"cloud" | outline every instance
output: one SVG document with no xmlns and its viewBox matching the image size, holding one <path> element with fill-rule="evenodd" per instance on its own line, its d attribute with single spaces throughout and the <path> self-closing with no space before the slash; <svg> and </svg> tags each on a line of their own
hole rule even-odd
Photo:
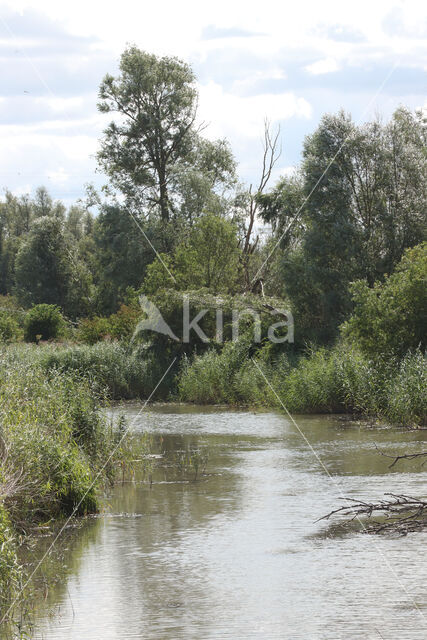
<svg viewBox="0 0 427 640">
<path fill-rule="evenodd" d="M 330 73 L 338 71 L 340 67 L 335 59 L 331 58 L 326 58 L 317 61 L 305 67 L 305 70 L 309 73 L 313 75 L 318 75 Z"/>
<path fill-rule="evenodd" d="M 415 38 L 425 38 L 427 35 L 427 19 L 425 17 L 412 16 L 412 18 L 405 13 L 402 7 L 394 6 L 387 14 L 382 21 L 382 25 L 385 33 L 391 36 Z"/>
<path fill-rule="evenodd" d="M 362 32 L 362 31 L 351 26 L 343 24 L 334 24 L 330 25 L 320 25 L 315 30 L 315 34 L 321 37 L 339 42 L 354 43 L 360 43 L 366 41 L 366 37 Z"/>
<path fill-rule="evenodd" d="M 200 101 L 199 114 L 201 119 L 209 124 L 208 134 L 218 137 L 240 135 L 250 138 L 259 138 L 263 128 L 264 119 L 268 118 L 272 123 L 295 117 L 309 119 L 312 113 L 311 105 L 303 98 L 297 96 L 291 92 L 279 94 L 262 94 L 254 96 L 239 96 L 225 91 L 219 84 L 211 83 L 200 86 Z"/>
<path fill-rule="evenodd" d="M 218 27 L 213 25 L 209 25 L 203 28 L 201 36 L 202 40 L 208 40 L 230 38 L 245 38 L 257 36 L 262 35 L 261 33 L 250 31 L 236 27 Z"/>
<path fill-rule="evenodd" d="M 52 0 L 12 0 L 4 0 L 0 12 L 7 25 L 0 23 L 0 63 L 2 67 L 2 83 L 0 89 L 1 183 L 15 189 L 25 189 L 45 182 L 67 198 L 82 194 L 84 182 L 104 180 L 94 173 L 95 162 L 92 156 L 108 117 L 101 116 L 96 110 L 96 92 L 105 73 L 117 74 L 118 58 L 128 41 L 157 55 L 177 55 L 192 64 L 200 84 L 200 117 L 210 123 L 205 133 L 211 137 L 228 136 L 238 161 L 242 178 L 252 182 L 258 174 L 264 116 L 281 123 L 284 153 L 281 159 L 285 168 L 297 162 L 305 135 L 312 132 L 323 112 L 335 112 L 342 107 L 359 117 L 398 59 L 399 63 L 372 106 L 387 117 L 401 103 L 413 107 L 423 103 L 427 47 L 422 41 L 425 10 L 421 2 L 403 2 L 393 8 L 388 0 L 360 0 L 355 4 L 336 1 L 320 4 L 295 3 L 291 6 L 278 0 L 252 11 L 244 0 L 218 0 L 212 13 L 195 0 L 188 0 L 188 10 L 183 11 L 181 4 L 167 0 L 161 5 L 122 1 L 119 11 L 112 5 L 76 0 L 71 3 L 59 3 Z"/>
</svg>

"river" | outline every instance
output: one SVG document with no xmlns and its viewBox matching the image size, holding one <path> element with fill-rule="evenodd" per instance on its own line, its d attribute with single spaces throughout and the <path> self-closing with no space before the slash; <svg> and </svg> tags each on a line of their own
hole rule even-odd
<svg viewBox="0 0 427 640">
<path fill-rule="evenodd" d="M 374 446 L 389 454 L 421 450 L 422 433 L 368 426 L 331 416 L 297 416 L 298 429 L 283 414 L 170 405 L 148 407 L 141 414 L 139 405 L 128 405 L 124 408 L 134 431 L 151 433 L 159 467 L 153 472 L 153 482 L 120 483 L 107 495 L 104 513 L 67 530 L 61 544 L 60 580 L 39 600 L 34 617 L 34 640 L 204 640 L 213 639 L 352 640 L 363 639 L 406 640 L 426 639 L 426 570 L 422 534 L 414 533 L 405 537 L 375 536 L 360 533 L 360 525 L 350 530 L 316 520 L 340 504 L 339 496 L 376 500 L 388 492 L 420 495 L 426 492 L 421 464 L 403 461 L 390 470 L 390 460 L 380 455 Z M 177 463 L 196 449 L 201 467 L 194 482 L 194 465 L 177 471 Z"/>
</svg>

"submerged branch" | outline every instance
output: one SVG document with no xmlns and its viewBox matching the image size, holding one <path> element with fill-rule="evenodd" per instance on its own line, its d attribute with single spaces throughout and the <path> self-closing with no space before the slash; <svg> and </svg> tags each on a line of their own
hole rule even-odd
<svg viewBox="0 0 427 640">
<path fill-rule="evenodd" d="M 380 454 L 385 457 L 392 459 L 393 461 L 388 468 L 393 468 L 396 463 L 401 460 L 406 459 L 410 460 L 418 458 L 423 457 L 427 458 L 427 451 L 420 452 L 411 454 L 404 454 L 395 456 L 387 454 L 382 451 L 375 445 L 375 447 Z M 421 464 L 424 465 L 427 459 Z"/>
<path fill-rule="evenodd" d="M 340 498 L 352 503 L 333 510 L 316 521 L 327 520 L 339 513 L 345 516 L 351 516 L 350 522 L 362 516 L 366 516 L 367 518 L 378 517 L 382 518 L 380 521 L 374 520 L 366 527 L 364 527 L 365 532 L 370 533 L 390 532 L 405 535 L 410 532 L 419 531 L 423 530 L 427 528 L 427 500 L 401 494 L 386 493 L 388 497 L 376 503 L 366 502 L 350 498 Z"/>
</svg>

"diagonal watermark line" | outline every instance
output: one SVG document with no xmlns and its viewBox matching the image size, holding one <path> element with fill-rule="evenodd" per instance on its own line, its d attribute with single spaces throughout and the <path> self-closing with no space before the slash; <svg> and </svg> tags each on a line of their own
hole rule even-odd
<svg viewBox="0 0 427 640">
<path fill-rule="evenodd" d="M 337 151 L 328 164 L 310 192 L 306 197 L 298 209 L 294 217 L 291 221 L 288 226 L 277 241 L 273 248 L 261 266 L 256 273 L 251 283 L 252 284 L 256 281 L 273 254 L 281 243 L 283 239 L 291 230 L 294 225 L 297 221 L 301 212 L 335 161 L 340 152 L 351 138 L 351 134 L 346 136 Z M 382 91 L 384 87 L 396 69 L 400 61 L 400 59 L 393 65 L 377 90 L 370 100 L 359 118 L 356 122 L 356 125 L 360 123 L 363 118 Z"/>
<path fill-rule="evenodd" d="M 341 485 L 337 478 L 331 474 L 314 448 L 285 405 L 282 400 L 269 381 L 255 359 L 251 358 L 252 361 L 273 393 L 276 398 L 298 432 L 305 442 L 312 453 L 335 487 L 341 494 Z M 378 556 L 381 556 L 385 564 L 394 578 L 397 584 L 400 588 L 411 601 L 413 606 L 414 611 L 418 612 L 425 626 L 427 627 L 426 620 L 424 614 L 417 604 L 414 599 L 400 579 L 387 557 L 378 545 L 374 538 L 374 544 Z M 364 531 L 367 531 L 365 526 L 359 515 L 356 513 L 355 518 L 359 523 Z M 345 497 L 344 499 L 351 504 Z"/>
<path fill-rule="evenodd" d="M 31 573 L 6 611 L 4 615 L 0 620 L 0 625 L 6 620 L 16 604 L 17 604 L 23 592 L 31 581 L 45 560 L 52 551 L 56 543 L 62 534 L 88 494 L 96 484 L 98 480 L 127 435 L 135 422 L 139 417 L 146 407 L 177 359 L 177 357 L 175 357 L 164 373 L 147 399 L 142 406 L 140 410 L 133 419 L 111 452 L 107 459 L 97 473 L 91 484 L 62 526 L 50 545 Z"/>
</svg>

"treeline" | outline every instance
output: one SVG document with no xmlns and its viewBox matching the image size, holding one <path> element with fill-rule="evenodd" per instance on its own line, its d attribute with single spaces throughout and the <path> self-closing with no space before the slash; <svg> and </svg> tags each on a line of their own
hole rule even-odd
<svg viewBox="0 0 427 640">
<path fill-rule="evenodd" d="M 142 293 L 154 301 L 173 328 L 182 316 L 182 292 L 190 292 L 194 311 L 211 295 L 219 306 L 230 308 L 230 301 L 270 298 L 270 307 L 291 310 L 295 324 L 295 344 L 266 345 L 266 332 L 260 345 L 251 344 L 251 356 L 268 347 L 271 360 L 283 353 L 296 360 L 309 349 L 332 346 L 338 341 L 349 341 L 368 357 L 403 358 L 408 350 L 425 349 L 422 319 L 426 302 L 422 284 L 426 272 L 425 241 L 426 205 L 426 124 L 424 115 L 399 107 L 387 122 L 377 120 L 357 126 L 345 112 L 323 116 L 316 130 L 304 142 L 301 163 L 292 175 L 270 185 L 271 174 L 278 160 L 278 135 L 266 123 L 258 183 L 249 189 L 239 181 L 234 157 L 226 140 L 209 141 L 197 123 L 197 80 L 188 64 L 174 58 L 158 58 L 131 46 L 122 54 L 119 75 L 105 77 L 100 86 L 98 109 L 113 116 L 100 142 L 98 162 L 109 183 L 98 193 L 91 187 L 84 202 L 66 209 L 60 202 L 53 202 L 43 187 L 32 197 L 16 197 L 8 192 L 0 206 L 0 292 L 3 296 L 0 335 L 36 340 L 60 336 L 89 344 L 108 339 L 129 342 L 142 315 L 137 298 Z M 147 333 L 139 337 L 157 360 L 175 355 L 190 357 L 195 349 L 200 356 L 208 347 L 195 337 L 190 348 Z M 20 306 L 24 311 L 41 304 L 53 305 L 69 322 L 57 321 L 55 331 L 46 329 L 55 313 L 46 307 L 33 309 L 31 317 L 18 315 Z M 217 352 L 223 347 L 220 343 L 211 345 Z"/>
</svg>

